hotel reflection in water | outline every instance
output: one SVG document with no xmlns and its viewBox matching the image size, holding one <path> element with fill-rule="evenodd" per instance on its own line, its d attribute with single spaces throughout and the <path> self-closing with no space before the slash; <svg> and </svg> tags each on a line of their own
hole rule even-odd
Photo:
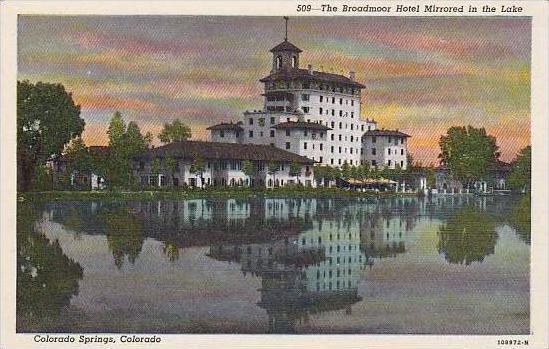
<svg viewBox="0 0 549 349">
<path fill-rule="evenodd" d="M 269 317 L 269 328 L 270 332 L 289 333 L 294 332 L 296 324 L 307 319 L 312 314 L 325 311 L 344 309 L 347 314 L 352 313 L 352 305 L 362 299 L 358 294 L 359 283 L 363 278 L 361 270 L 374 264 L 373 258 L 393 257 L 405 251 L 407 235 L 413 228 L 421 208 L 416 198 L 395 198 L 384 205 L 374 202 L 370 205 L 364 200 L 357 200 L 355 204 L 348 201 L 304 199 L 265 199 L 250 201 L 225 200 L 221 201 L 201 200 L 191 200 L 183 202 L 140 203 L 134 208 L 138 214 L 145 217 L 145 229 L 148 236 L 155 230 L 158 239 L 187 235 L 189 231 L 207 233 L 211 241 L 201 241 L 209 244 L 208 256 L 217 260 L 240 263 L 243 276 L 261 277 L 261 298 L 258 305 L 266 310 Z"/>
<path fill-rule="evenodd" d="M 358 293 L 359 283 L 366 279 L 362 269 L 372 267 L 376 259 L 394 257 L 406 251 L 406 246 L 415 239 L 414 228 L 422 220 L 441 219 L 448 214 L 448 210 L 467 203 L 468 198 L 436 198 L 436 202 L 412 197 L 401 197 L 381 200 L 358 198 L 354 200 L 320 199 L 281 199 L 223 200 L 209 199 L 172 201 L 128 202 L 125 213 L 132 218 L 121 220 L 125 224 L 134 220 L 141 229 L 139 238 L 132 237 L 132 241 L 142 241 L 145 236 L 163 242 L 166 251 L 172 251 L 171 259 L 178 258 L 180 249 L 191 247 L 206 247 L 208 258 L 239 264 L 244 277 L 260 277 L 261 281 L 259 306 L 265 309 L 269 317 L 270 332 L 293 333 L 298 323 L 306 321 L 311 314 L 333 310 L 344 310 L 348 314 L 352 313 L 352 305 L 362 300 Z M 118 233 L 109 231 L 108 224 L 100 224 L 101 220 L 88 218 L 101 216 L 105 212 L 121 212 L 116 208 L 103 203 L 88 203 L 80 208 L 83 221 L 78 225 L 89 233 L 102 234 L 113 237 Z M 48 209 L 51 220 L 66 220 L 66 207 L 59 204 Z"/>
</svg>

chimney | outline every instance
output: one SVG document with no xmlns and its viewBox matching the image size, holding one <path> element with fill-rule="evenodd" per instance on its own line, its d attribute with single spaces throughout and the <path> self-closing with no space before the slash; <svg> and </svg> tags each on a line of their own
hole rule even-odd
<svg viewBox="0 0 549 349">
<path fill-rule="evenodd" d="M 308 64 L 307 69 L 308 67 L 308 74 L 312 75 L 313 73 L 313 68 L 311 64 Z"/>
<path fill-rule="evenodd" d="M 350 71 L 349 73 L 349 77 L 351 81 L 355 81 L 355 73 L 354 71 Z"/>
</svg>

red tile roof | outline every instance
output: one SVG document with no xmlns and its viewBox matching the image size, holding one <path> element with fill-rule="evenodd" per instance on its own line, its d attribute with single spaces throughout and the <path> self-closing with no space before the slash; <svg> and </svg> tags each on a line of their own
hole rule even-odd
<svg viewBox="0 0 549 349">
<path fill-rule="evenodd" d="M 293 128 L 301 129 L 305 129 L 318 130 L 323 131 L 330 130 L 332 129 L 324 125 L 318 123 L 299 121 L 289 121 L 287 122 L 283 122 L 273 126 L 270 128 L 281 129 L 295 129 Z"/>
<path fill-rule="evenodd" d="M 401 132 L 397 130 L 371 130 L 366 132 L 365 132 L 363 136 L 388 136 L 407 137 L 412 137 L 409 135 Z"/>
<path fill-rule="evenodd" d="M 241 128 L 242 122 L 234 123 L 230 122 L 232 123 L 222 123 L 211 126 L 205 129 L 210 130 L 226 130 L 243 131 L 243 130 L 242 126 Z"/>
<path fill-rule="evenodd" d="M 149 159 L 152 157 L 161 157 L 170 156 L 174 158 L 188 159 L 191 160 L 198 158 L 209 160 L 241 160 L 260 161 L 295 162 L 305 164 L 313 164 L 314 160 L 268 145 L 245 144 L 197 141 L 182 141 L 172 143 L 156 148 L 152 149 L 144 154 L 142 158 Z"/>
<path fill-rule="evenodd" d="M 298 53 L 302 52 L 302 50 L 298 48 L 298 47 L 286 40 L 285 40 L 270 50 L 270 52 L 285 51 L 298 52 Z"/>
<path fill-rule="evenodd" d="M 300 79 L 318 81 L 337 83 L 341 84 L 348 85 L 359 88 L 364 88 L 364 85 L 352 80 L 346 76 L 337 74 L 315 71 L 311 71 L 310 73 L 308 69 L 283 69 L 269 75 L 259 80 L 261 82 L 287 81 L 288 80 Z"/>
</svg>

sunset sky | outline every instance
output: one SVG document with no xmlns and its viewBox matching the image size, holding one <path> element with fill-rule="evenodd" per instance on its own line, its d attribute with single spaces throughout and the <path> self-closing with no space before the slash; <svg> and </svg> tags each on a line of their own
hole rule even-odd
<svg viewBox="0 0 549 349">
<path fill-rule="evenodd" d="M 62 83 L 82 108 L 82 116 L 86 122 L 84 138 L 88 145 L 101 145 L 107 143 L 106 128 L 114 111 L 120 110 L 127 121 L 136 121 L 143 130 L 158 134 L 163 123 L 179 118 L 192 127 L 194 139 L 207 139 L 206 127 L 219 122 L 239 119 L 246 109 L 262 109 L 262 85 L 257 80 L 269 74 L 271 66 L 271 48 L 284 39 L 283 18 L 266 17 L 114 16 L 20 16 L 19 21 L 18 56 L 18 79 Z M 411 135 L 409 150 L 415 158 L 427 164 L 436 161 L 439 137 L 452 125 L 484 126 L 496 138 L 504 160 L 510 161 L 520 149 L 530 143 L 530 19 L 526 18 L 316 17 L 290 18 L 289 40 L 303 50 L 300 61 L 302 67 L 312 63 L 314 69 L 346 74 L 351 70 L 355 71 L 357 80 L 366 85 L 362 97 L 362 117 L 374 118 L 380 127 L 398 129 Z"/>
</svg>

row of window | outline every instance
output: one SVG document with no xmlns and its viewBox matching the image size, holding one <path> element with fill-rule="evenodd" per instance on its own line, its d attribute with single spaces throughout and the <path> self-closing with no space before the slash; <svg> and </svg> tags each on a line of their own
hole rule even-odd
<svg viewBox="0 0 549 349">
<path fill-rule="evenodd" d="M 403 144 L 404 142 L 404 137 L 388 137 L 388 142 L 389 144 L 393 142 L 394 139 L 394 144 Z M 371 142 L 374 143 L 378 142 L 377 141 L 377 137 L 376 136 L 372 136 L 371 138 Z"/>
<path fill-rule="evenodd" d="M 320 95 L 319 98 L 319 102 L 323 102 L 327 103 L 336 104 L 337 99 L 335 98 L 337 97 L 327 97 Z M 339 98 L 339 104 L 342 105 L 343 105 L 344 100 L 346 105 L 349 105 L 349 99 L 347 99 Z M 351 106 L 354 106 L 354 102 L 355 102 L 352 98 L 350 101 Z M 309 99 L 308 94 L 307 97 L 306 101 L 310 100 Z M 302 98 L 303 102 L 304 101 L 306 100 Z"/>
<path fill-rule="evenodd" d="M 312 87 L 309 82 L 302 82 L 301 84 L 281 81 L 274 83 L 266 83 L 266 90 L 279 89 L 295 89 L 299 88 L 307 90 L 308 89 L 317 89 L 323 91 L 327 91 L 335 93 L 343 93 L 351 95 L 354 95 L 359 91 L 354 88 L 324 84 L 318 84 L 314 83 Z"/>
<path fill-rule="evenodd" d="M 387 148 L 387 154 L 390 155 L 398 155 L 398 150 L 395 149 L 393 152 L 391 149 L 392 148 Z M 377 152 L 376 148 L 371 148 L 371 154 L 376 156 Z M 404 149 L 400 149 L 400 155 L 404 155 Z"/>
<path fill-rule="evenodd" d="M 321 106 L 319 109 L 319 114 L 322 115 L 328 115 L 335 116 L 335 109 L 323 109 Z M 339 110 L 339 116 L 342 117 L 347 117 L 349 116 L 349 112 L 344 112 L 343 110 Z M 350 112 L 350 117 L 353 118 L 354 118 L 354 112 Z"/>
</svg>

